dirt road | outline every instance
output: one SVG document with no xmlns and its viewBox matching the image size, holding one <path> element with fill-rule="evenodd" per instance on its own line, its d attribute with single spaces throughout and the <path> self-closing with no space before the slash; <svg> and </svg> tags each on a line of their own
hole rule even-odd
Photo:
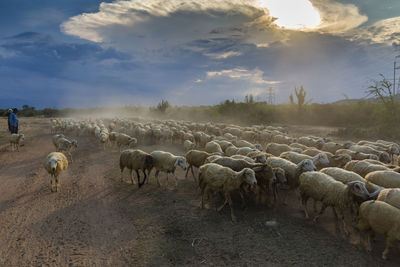
<svg viewBox="0 0 400 267">
<path fill-rule="evenodd" d="M 371 256 L 335 234 L 330 211 L 320 219 L 318 226 L 303 218 L 298 202 L 291 198 L 288 208 L 280 204 L 276 209 L 252 205 L 244 212 L 236 205 L 237 224 L 231 224 L 229 208 L 224 209 L 219 215 L 213 208 L 201 210 L 199 206 L 199 196 L 192 179 L 184 180 L 184 171 L 178 170 L 179 186 L 176 191 L 171 183 L 168 189 L 157 187 L 154 177 L 140 189 L 130 184 L 127 171 L 123 183 L 119 181 L 118 152 L 105 151 L 89 137 L 78 137 L 78 149 L 73 153 L 74 161 L 61 176 L 62 192 L 52 194 L 49 188 L 49 177 L 41 165 L 48 152 L 54 151 L 47 119 L 22 119 L 21 129 L 26 135 L 25 146 L 21 147 L 20 152 L 11 152 L 8 146 L 5 131 L 5 120 L 1 120 L 0 151 L 0 266 L 178 266 L 186 265 L 239 266 L 398 266 L 400 258 L 395 248 L 386 263 L 379 259 L 384 243 L 379 239 Z M 167 146 L 140 147 L 147 151 L 161 149 L 180 154 L 184 153 L 180 147 Z M 276 220 L 277 226 L 267 226 L 266 221 Z"/>
</svg>

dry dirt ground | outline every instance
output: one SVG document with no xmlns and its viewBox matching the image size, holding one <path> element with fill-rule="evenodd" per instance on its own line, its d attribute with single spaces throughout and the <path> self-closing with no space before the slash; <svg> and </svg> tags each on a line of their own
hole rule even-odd
<svg viewBox="0 0 400 267">
<path fill-rule="evenodd" d="M 344 240 L 342 236 L 336 233 L 331 211 L 327 211 L 317 225 L 303 218 L 298 201 L 292 195 L 288 207 L 280 204 L 273 208 L 253 204 L 243 212 L 237 200 L 235 211 L 239 221 L 231 224 L 229 208 L 217 213 L 212 206 L 203 210 L 199 208 L 200 198 L 192 179 L 185 180 L 183 170 L 178 171 L 179 185 L 176 191 L 171 183 L 168 189 L 157 187 L 154 177 L 140 189 L 130 184 L 127 171 L 123 184 L 119 179 L 118 152 L 101 149 L 90 137 L 77 137 L 80 147 L 73 153 L 74 161 L 61 176 L 62 192 L 52 193 L 49 188 L 49 178 L 41 164 L 48 153 L 54 151 L 47 119 L 22 119 L 20 129 L 25 135 L 25 146 L 21 147 L 20 152 L 11 152 L 7 142 L 6 121 L 1 119 L 0 127 L 0 266 L 201 266 L 399 266 L 400 261 L 399 250 L 393 249 L 387 262 L 380 260 L 384 239 L 380 236 L 374 245 L 374 251 L 369 254 Z M 183 154 L 182 148 L 174 146 L 149 146 L 140 148 L 147 151 L 159 149 L 167 150 L 177 154 Z M 277 226 L 267 226 L 266 221 L 276 220 Z"/>
</svg>

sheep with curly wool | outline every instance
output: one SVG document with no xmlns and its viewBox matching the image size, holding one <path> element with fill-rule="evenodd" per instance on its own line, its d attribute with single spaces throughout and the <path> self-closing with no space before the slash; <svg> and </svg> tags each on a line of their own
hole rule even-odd
<svg viewBox="0 0 400 267">
<path fill-rule="evenodd" d="M 367 250 L 372 252 L 371 239 L 373 233 L 384 234 L 386 238 L 386 246 L 382 254 L 382 259 L 386 260 L 390 249 L 396 241 L 400 241 L 400 209 L 397 208 L 387 203 L 382 201 L 370 200 L 362 203 L 359 210 L 359 220 L 357 226 L 359 231 L 357 243 L 361 246 L 361 235 L 365 233 L 367 234 Z"/>
<path fill-rule="evenodd" d="M 59 179 L 60 174 L 68 168 L 68 161 L 64 154 L 60 152 L 52 152 L 50 153 L 49 153 L 44 162 L 44 167 L 46 170 L 50 175 L 50 188 L 52 192 L 54 192 L 53 187 L 53 181 L 55 185 L 55 191 L 58 192 L 61 188 L 60 177 Z"/>
<path fill-rule="evenodd" d="M 154 161 L 153 157 L 149 154 L 141 150 L 137 149 L 127 149 L 122 152 L 120 156 L 119 164 L 121 173 L 121 183 L 123 180 L 123 172 L 125 168 L 130 169 L 130 176 L 132 184 L 134 184 L 133 171 L 135 171 L 137 176 L 137 183 L 139 188 L 145 183 L 147 176 L 150 176 L 151 171 L 154 165 Z M 144 177 L 143 182 L 140 182 L 140 177 L 139 170 L 143 171 Z M 147 170 L 147 175 L 146 173 Z"/>
<path fill-rule="evenodd" d="M 235 190 L 245 183 L 252 186 L 257 184 L 255 173 L 252 169 L 246 168 L 238 172 L 235 171 L 230 168 L 222 166 L 218 164 L 213 163 L 209 163 L 204 165 L 199 168 L 199 185 L 201 192 L 201 207 L 204 208 L 204 196 L 205 192 L 212 192 L 216 193 L 221 192 L 225 195 L 225 202 L 218 209 L 220 212 L 228 202 L 231 210 L 231 217 L 232 221 L 236 221 L 236 218 L 234 214 L 230 193 Z"/>
<path fill-rule="evenodd" d="M 344 231 L 347 236 L 349 233 L 346 226 L 344 215 L 346 210 L 351 210 L 353 215 L 357 212 L 353 210 L 357 205 L 357 200 L 361 199 L 365 200 L 369 198 L 369 193 L 363 182 L 356 181 L 345 184 L 336 180 L 327 174 L 320 172 L 305 172 L 299 176 L 299 190 L 304 211 L 306 218 L 309 218 L 307 207 L 307 202 L 310 197 L 314 200 L 322 202 L 322 206 L 320 212 L 314 217 L 314 221 L 317 222 L 318 218 L 322 215 L 327 207 L 331 206 L 337 222 L 338 217 L 335 208 L 338 208 L 343 226 Z"/>
<path fill-rule="evenodd" d="M 161 186 L 160 181 L 158 176 L 160 171 L 161 172 L 165 172 L 166 174 L 166 188 L 168 188 L 168 173 L 172 173 L 173 176 L 175 181 L 175 186 L 177 189 L 178 184 L 177 177 L 176 179 L 175 171 L 177 166 L 181 167 L 184 170 L 186 170 L 186 161 L 185 157 L 181 156 L 176 156 L 169 152 L 161 151 L 154 151 L 149 154 L 152 155 L 154 159 L 154 167 L 156 171 L 155 176 L 157 180 L 158 185 Z"/>
</svg>

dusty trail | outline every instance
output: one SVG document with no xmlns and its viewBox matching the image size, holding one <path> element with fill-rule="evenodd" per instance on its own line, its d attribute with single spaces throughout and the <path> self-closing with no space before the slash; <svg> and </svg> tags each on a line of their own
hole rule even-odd
<svg viewBox="0 0 400 267">
<path fill-rule="evenodd" d="M 250 206 L 248 210 L 242 212 L 238 206 L 235 211 L 239 220 L 237 224 L 231 224 L 228 208 L 219 214 L 212 209 L 200 210 L 198 194 L 191 177 L 184 181 L 184 171 L 178 170 L 179 188 L 174 190 L 172 182 L 168 189 L 158 187 L 152 175 L 150 182 L 139 190 L 136 185 L 130 185 L 127 171 L 124 182 L 120 183 L 118 163 L 119 153 L 101 149 L 90 137 L 78 137 L 78 149 L 73 153 L 74 161 L 61 178 L 61 193 L 50 193 L 49 178 L 42 166 L 42 161 L 48 153 L 54 150 L 48 130 L 47 120 L 35 120 L 24 129 L 26 141 L 20 152 L 9 152 L 5 139 L 0 137 L 0 169 L 0 266 L 153 266 L 190 265 L 277 266 L 297 265 L 302 266 L 376 266 L 381 265 L 396 266 L 400 259 L 394 249 L 389 261 L 385 263 L 379 259 L 382 243 L 380 242 L 371 256 L 335 236 L 332 230 L 330 213 L 321 218 L 321 225 L 316 225 L 304 219 L 293 198 L 290 204 L 296 208 L 280 207 L 274 209 L 258 206 Z M 147 151 L 162 149 L 179 154 L 183 153 L 180 147 L 168 146 L 148 146 L 140 148 Z M 266 227 L 265 222 L 272 219 L 278 220 L 278 227 Z"/>
</svg>

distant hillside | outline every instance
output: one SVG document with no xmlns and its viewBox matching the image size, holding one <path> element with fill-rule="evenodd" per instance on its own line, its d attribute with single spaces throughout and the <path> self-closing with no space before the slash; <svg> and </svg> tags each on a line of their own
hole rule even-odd
<svg viewBox="0 0 400 267">
<path fill-rule="evenodd" d="M 351 104 L 356 103 L 360 101 L 364 101 L 369 102 L 375 104 L 380 102 L 382 101 L 378 98 L 361 98 L 357 99 L 344 99 L 333 102 L 331 103 L 334 104 Z M 400 96 L 399 94 L 395 96 L 395 101 L 400 101 Z"/>
</svg>

